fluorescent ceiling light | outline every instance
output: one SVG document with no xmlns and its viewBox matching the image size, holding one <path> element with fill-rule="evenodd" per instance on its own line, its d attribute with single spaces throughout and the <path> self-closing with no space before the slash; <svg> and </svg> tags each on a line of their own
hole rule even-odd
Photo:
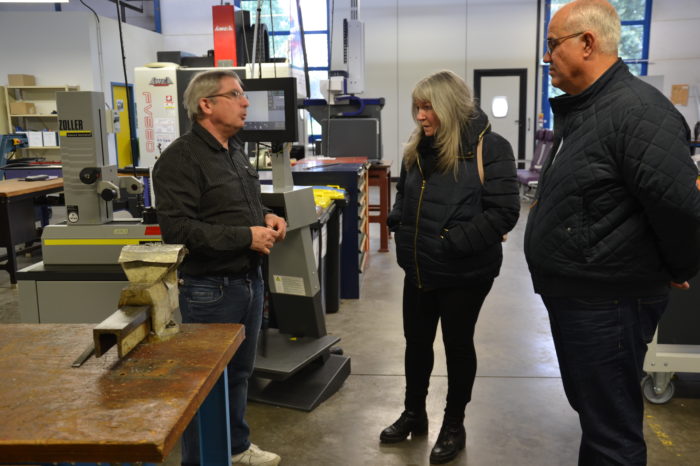
<svg viewBox="0 0 700 466">
<path fill-rule="evenodd" d="M 69 0 L 0 0 L 0 3 L 69 3 Z"/>
</svg>

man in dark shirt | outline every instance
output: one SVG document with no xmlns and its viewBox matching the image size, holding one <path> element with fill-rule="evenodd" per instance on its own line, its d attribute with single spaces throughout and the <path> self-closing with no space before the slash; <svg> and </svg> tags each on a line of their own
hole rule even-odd
<svg viewBox="0 0 700 466">
<path fill-rule="evenodd" d="M 261 324 L 263 300 L 263 282 L 260 267 L 261 254 L 269 254 L 274 244 L 285 237 L 286 221 L 262 206 L 258 176 L 243 151 L 242 142 L 235 135 L 243 128 L 249 103 L 244 93 L 238 76 L 233 71 L 216 70 L 199 73 L 190 82 L 184 94 L 184 105 L 192 122 L 192 129 L 171 143 L 156 162 L 153 172 L 153 183 L 160 227 L 165 243 L 185 244 L 189 252 L 179 269 L 180 307 L 183 323 L 237 323 L 245 325 L 245 339 L 228 366 L 229 399 L 231 427 L 232 464 L 276 466 L 280 461 L 279 455 L 261 450 L 249 440 L 250 431 L 244 417 L 247 400 L 248 379 L 253 371 L 258 335 Z M 199 443 L 194 421 L 186 430 L 182 442 L 182 465 L 199 464 Z"/>
</svg>

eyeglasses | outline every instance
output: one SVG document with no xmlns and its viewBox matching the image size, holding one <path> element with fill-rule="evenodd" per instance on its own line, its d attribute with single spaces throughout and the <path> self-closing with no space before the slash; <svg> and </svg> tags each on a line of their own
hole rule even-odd
<svg viewBox="0 0 700 466">
<path fill-rule="evenodd" d="M 581 35 L 585 32 L 584 31 L 580 32 L 557 38 L 547 38 L 547 52 L 551 55 L 556 48 L 562 43 L 568 39 Z"/>
<path fill-rule="evenodd" d="M 247 95 L 241 91 L 235 90 L 231 90 L 231 91 L 224 93 L 223 93 L 207 96 L 204 98 L 223 97 L 229 97 L 233 99 L 243 98 L 247 98 Z"/>
</svg>

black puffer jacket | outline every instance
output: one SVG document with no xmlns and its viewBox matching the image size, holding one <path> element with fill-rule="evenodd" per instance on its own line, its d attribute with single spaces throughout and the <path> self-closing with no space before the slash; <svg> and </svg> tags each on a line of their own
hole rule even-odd
<svg viewBox="0 0 700 466">
<path fill-rule="evenodd" d="M 536 292 L 544 295 L 561 296 L 648 296 L 665 293 L 670 281 L 683 282 L 696 274 L 700 263 L 700 195 L 695 186 L 697 171 L 689 155 L 689 130 L 683 118 L 668 100 L 657 90 L 631 75 L 624 63 L 618 61 L 584 92 L 574 96 L 566 95 L 551 100 L 555 118 L 555 146 L 541 176 L 536 203 L 530 211 L 525 237 L 525 251 Z"/>
<path fill-rule="evenodd" d="M 502 259 L 501 237 L 513 228 L 519 216 L 519 203 L 515 164 L 511 146 L 504 138 L 490 131 L 487 116 L 480 109 L 462 138 L 463 155 L 460 159 L 457 176 L 451 171 L 442 174 L 437 168 L 425 179 L 423 154 L 418 158 L 418 162 L 409 170 L 402 166 L 395 203 L 388 219 L 389 226 L 395 234 L 398 263 L 417 287 L 428 289 L 457 286 L 471 280 L 490 279 L 498 275 Z M 476 163 L 476 145 L 480 133 L 484 133 L 483 159 L 485 184 L 481 186 Z"/>
</svg>

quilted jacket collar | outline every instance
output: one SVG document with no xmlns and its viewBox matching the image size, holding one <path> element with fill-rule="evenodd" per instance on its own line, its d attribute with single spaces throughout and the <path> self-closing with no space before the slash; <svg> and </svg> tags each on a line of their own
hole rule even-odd
<svg viewBox="0 0 700 466">
<path fill-rule="evenodd" d="M 463 147 L 469 148 L 467 152 L 471 152 L 473 146 L 475 146 L 478 141 L 478 139 L 481 134 L 490 132 L 488 116 L 486 114 L 481 108 L 477 106 L 474 111 L 474 115 L 467 128 L 462 135 L 462 139 Z"/>
<path fill-rule="evenodd" d="M 621 80 L 631 75 L 627 67 L 622 60 L 618 58 L 618 61 L 607 70 L 591 85 L 587 89 L 580 93 L 575 95 L 566 94 L 549 99 L 552 109 L 554 113 L 565 113 L 573 111 L 583 110 L 597 101 L 597 96 L 603 92 L 609 87 L 608 83 Z"/>
</svg>

